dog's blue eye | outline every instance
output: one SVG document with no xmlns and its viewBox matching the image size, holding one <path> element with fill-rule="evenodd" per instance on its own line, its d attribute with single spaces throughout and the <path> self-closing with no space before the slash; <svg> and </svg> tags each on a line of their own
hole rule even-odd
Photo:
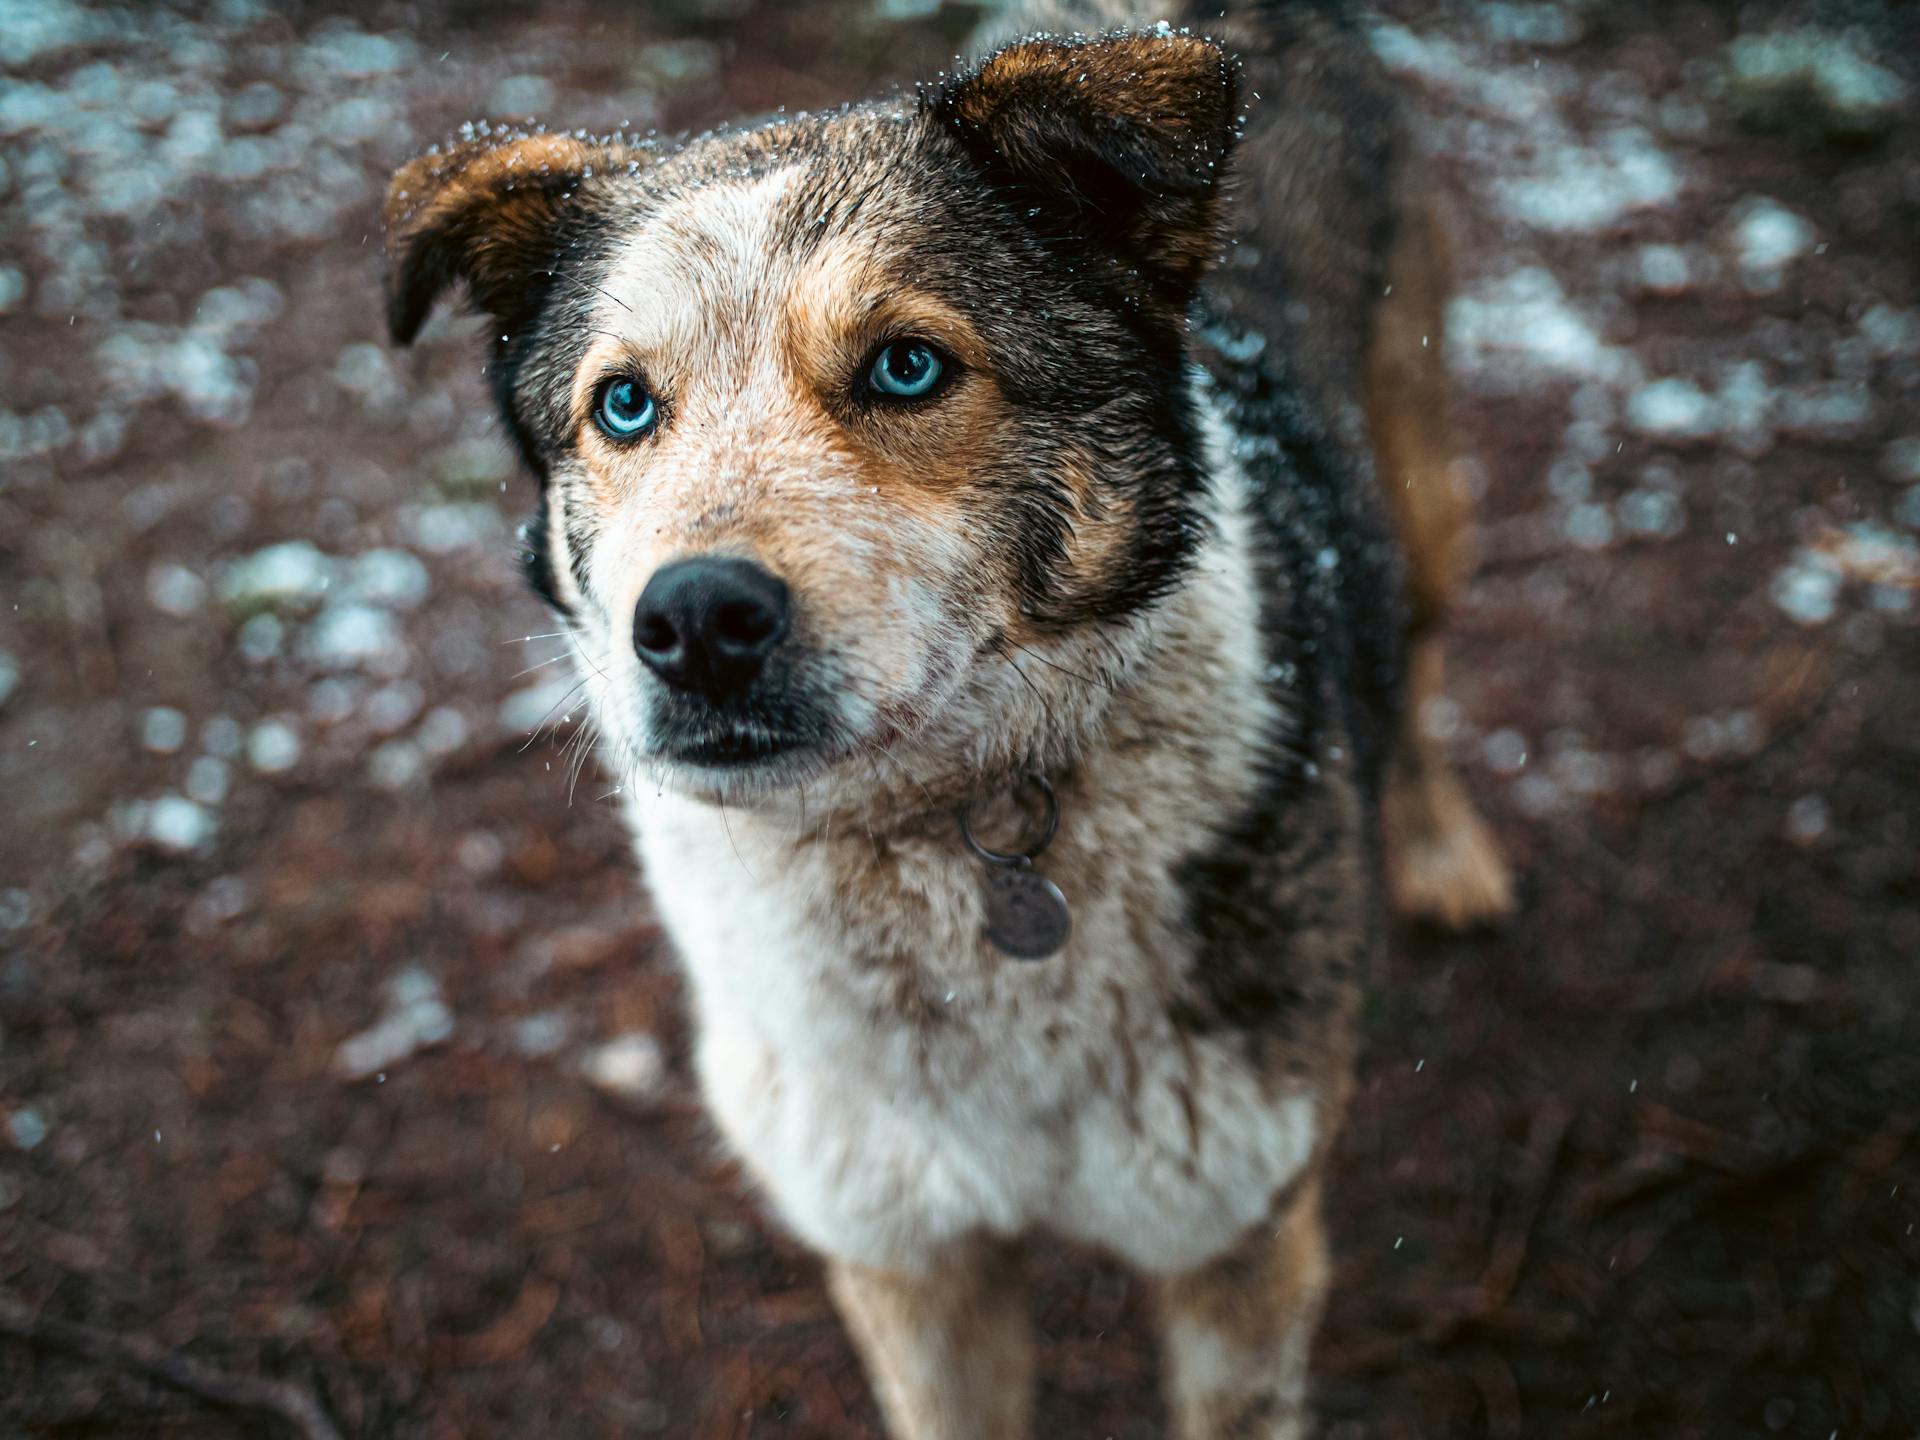
<svg viewBox="0 0 1920 1440">
<path fill-rule="evenodd" d="M 873 389 L 883 394 L 908 399 L 925 397 L 938 386 L 946 370 L 945 362 L 934 348 L 924 341 L 904 340 L 887 345 L 876 356 L 869 374 L 869 381 Z"/>
<path fill-rule="evenodd" d="M 659 419 L 657 405 L 653 397 L 640 382 L 626 378 L 616 378 L 602 385 L 594 413 L 596 421 L 604 432 L 613 438 L 622 440 L 634 438 L 651 429 Z"/>
</svg>

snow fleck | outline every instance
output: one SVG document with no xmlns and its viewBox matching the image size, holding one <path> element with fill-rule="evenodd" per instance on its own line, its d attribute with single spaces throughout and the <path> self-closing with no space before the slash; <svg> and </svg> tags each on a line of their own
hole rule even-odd
<svg viewBox="0 0 1920 1440">
<path fill-rule="evenodd" d="M 1489 735 L 1483 744 L 1482 753 L 1487 767 L 1497 773 L 1508 775 L 1515 774 L 1525 766 L 1528 758 L 1528 747 L 1525 739 L 1516 729 L 1502 728 Z"/>
<path fill-rule="evenodd" d="M 1778 404 L 1778 396 L 1767 380 L 1763 367 L 1757 361 L 1741 360 L 1727 366 L 1721 372 L 1717 404 L 1722 431 L 1731 445 L 1744 454 L 1757 457 L 1768 449 L 1772 442 L 1772 419 Z"/>
<path fill-rule="evenodd" d="M 1635 488 L 1622 498 L 1617 508 L 1622 527 L 1630 534 L 1647 538 L 1669 539 L 1681 534 L 1685 527 L 1685 512 L 1679 499 L 1669 491 L 1649 488 Z"/>
<path fill-rule="evenodd" d="M 155 707 L 147 710 L 142 717 L 140 730 L 142 747 L 156 754 L 170 755 L 178 752 L 185 743 L 187 728 L 186 716 L 179 710 L 169 707 Z"/>
<path fill-rule="evenodd" d="M 1638 256 L 1638 277 L 1642 289 L 1649 293 L 1665 296 L 1674 296 L 1686 293 L 1694 284 L 1697 262 L 1686 249 L 1668 244 L 1650 244 L 1642 247 Z"/>
<path fill-rule="evenodd" d="M 392 740 L 378 747 L 369 757 L 368 770 L 370 781 L 378 788 L 389 791 L 403 790 L 422 777 L 425 768 L 420 747 L 408 740 Z"/>
<path fill-rule="evenodd" d="M 1759 717 L 1752 710 L 1738 709 L 1727 713 L 1721 721 L 1720 731 L 1725 747 L 1731 752 L 1744 755 L 1754 753 L 1759 747 L 1764 737 L 1764 728 Z"/>
<path fill-rule="evenodd" d="M 1548 469 L 1548 487 L 1556 499 L 1568 504 L 1577 504 L 1589 500 L 1592 490 L 1592 475 L 1587 466 L 1570 457 L 1561 457 Z"/>
<path fill-rule="evenodd" d="M 352 714 L 357 705 L 364 686 L 357 679 L 329 676 L 314 682 L 308 693 L 307 713 L 316 723 L 325 726 L 339 723 Z"/>
<path fill-rule="evenodd" d="M 207 598 L 207 585 L 197 574 L 178 564 L 162 563 L 150 568 L 147 579 L 147 593 L 150 603 L 163 613 L 182 618 L 196 614 Z"/>
<path fill-rule="evenodd" d="M 145 807 L 143 831 L 145 838 L 161 849 L 177 853 L 185 853 L 203 849 L 212 842 L 218 822 L 208 809 L 182 796 L 169 794 L 156 799 Z"/>
<path fill-rule="evenodd" d="M 528 1058 L 547 1058 L 557 1053 L 567 1041 L 572 1027 L 570 1019 L 564 1011 L 551 1010 L 524 1017 L 514 1022 L 509 1031 L 509 1044 L 515 1053 Z"/>
<path fill-rule="evenodd" d="M 237 130 L 255 130 L 268 127 L 280 118 L 285 108 L 285 98 L 275 86 L 263 81 L 256 81 L 241 88 L 226 100 L 226 121 L 229 126 Z"/>
<path fill-rule="evenodd" d="M 15 1109 L 7 1118 L 6 1127 L 8 1138 L 15 1147 L 23 1151 L 34 1149 L 44 1141 L 47 1133 L 47 1125 L 38 1111 L 29 1105 Z"/>
<path fill-rule="evenodd" d="M 486 831 L 480 830 L 468 833 L 457 845 L 455 853 L 462 867 L 472 875 L 484 877 L 497 872 L 505 858 L 505 847 L 496 836 Z"/>
<path fill-rule="evenodd" d="M 377 1075 L 384 1082 L 385 1071 L 419 1051 L 444 1043 L 454 1034 L 454 1018 L 437 981 L 428 971 L 411 965 L 397 973 L 386 985 L 386 1007 L 375 1024 L 343 1041 L 334 1054 L 333 1069 L 336 1076 L 347 1081 L 361 1080 Z"/>
<path fill-rule="evenodd" d="M 645 1103 L 656 1099 L 664 1092 L 667 1077 L 665 1058 L 658 1041 L 650 1034 L 635 1031 L 623 1034 L 587 1052 L 580 1064 L 580 1072 L 589 1083 L 611 1097 L 631 1103 Z"/>
<path fill-rule="evenodd" d="M 1787 812 L 1785 827 L 1788 837 L 1796 843 L 1803 845 L 1814 844 L 1824 837 L 1830 827 L 1830 812 L 1826 800 L 1818 794 L 1806 794 L 1795 800 Z"/>
<path fill-rule="evenodd" d="M 1612 514 L 1606 505 L 1597 503 L 1580 503 L 1570 509 L 1563 524 L 1563 532 L 1570 543 L 1584 550 L 1601 550 L 1607 548 L 1614 540 L 1614 528 Z"/>
<path fill-rule="evenodd" d="M 1710 438 L 1715 432 L 1719 418 L 1715 401 L 1691 381 L 1671 377 L 1652 382 L 1634 393 L 1627 402 L 1627 422 L 1636 432 L 1673 443 L 1697 442 Z"/>
<path fill-rule="evenodd" d="M 1818 557 L 1803 551 L 1774 576 L 1769 592 L 1775 604 L 1795 622 L 1804 626 L 1815 626 L 1827 623 L 1836 614 L 1841 588 L 1841 578 L 1836 569 Z"/>
<path fill-rule="evenodd" d="M 460 711 L 452 706 L 439 706 L 430 712 L 421 723 L 416 736 L 417 743 L 428 753 L 434 755 L 445 755 L 457 750 L 465 743 L 469 733 L 468 723 Z"/>
<path fill-rule="evenodd" d="M 1663 791 L 1672 783 L 1679 770 L 1679 762 L 1672 752 L 1664 749 L 1651 748 L 1641 752 L 1637 759 L 1636 773 L 1639 784 L 1646 791 L 1656 793 Z"/>
<path fill-rule="evenodd" d="M 332 583 L 334 563 L 307 540 L 293 540 L 269 546 L 224 567 L 219 586 L 222 601 L 244 614 L 263 609 L 302 608 L 317 602 Z"/>
<path fill-rule="evenodd" d="M 1528 266 L 1481 285 L 1453 300 L 1448 317 L 1449 348 L 1456 363 L 1494 390 L 1521 391 L 1537 388 L 1545 374 L 1622 385 L 1639 379 L 1639 365 L 1627 351 L 1604 342 L 1595 326 L 1569 303 L 1554 275 L 1542 266 Z"/>
<path fill-rule="evenodd" d="M 1553 767 L 1555 778 L 1571 794 L 1588 797 L 1608 793 L 1616 787 L 1617 767 L 1612 758 L 1588 748 L 1583 741 L 1571 744 L 1555 756 Z"/>
<path fill-rule="evenodd" d="M 246 740 L 246 751 L 249 762 L 255 770 L 268 774 L 282 773 L 292 768 L 300 758 L 302 747 L 299 734 L 289 719 L 276 718 L 264 721 L 254 727 Z"/>
<path fill-rule="evenodd" d="M 285 628 L 273 614 L 256 614 L 242 626 L 238 638 L 239 648 L 244 658 L 254 663 L 262 663 L 279 655 L 284 637 Z"/>
<path fill-rule="evenodd" d="M 1905 98 L 1906 86 L 1898 75 L 1867 56 L 1852 35 L 1825 33 L 1810 28 L 1740 36 L 1728 46 L 1726 82 L 1729 94 L 1748 123 L 1775 130 L 1806 124 L 1837 138 L 1866 138 L 1883 131 Z"/>
<path fill-rule="evenodd" d="M 1506 3 L 1502 0 L 1489 0 L 1474 7 L 1473 16 L 1494 41 L 1532 47 L 1559 47 L 1572 44 L 1580 38 L 1583 28 L 1580 18 L 1567 8 L 1557 4 L 1522 4 Z"/>
<path fill-rule="evenodd" d="M 1810 251 L 1816 242 L 1816 232 L 1809 221 L 1770 198 L 1755 196 L 1742 200 L 1734 208 L 1726 241 L 1748 290 L 1768 294 L 1781 286 L 1787 267 Z"/>
<path fill-rule="evenodd" d="M 414 609 L 426 598 L 430 587 L 430 575 L 425 565 L 409 552 L 397 549 L 381 549 L 363 553 L 351 562 L 344 592 L 347 597 L 395 609 Z"/>
<path fill-rule="evenodd" d="M 350 603 L 332 605 L 320 613 L 302 641 L 302 653 L 309 662 L 329 669 L 390 668 L 404 656 L 400 630 L 389 612 L 368 604 Z"/>
<path fill-rule="evenodd" d="M 1809 553 L 1834 568 L 1846 579 L 1880 585 L 1920 589 L 1920 544 L 1886 527 L 1859 521 L 1836 531 L 1826 531 L 1814 544 Z"/>
<path fill-rule="evenodd" d="M 1831 440 L 1853 438 L 1872 421 L 1873 410 L 1872 400 L 1866 385 L 1855 382 L 1828 382 L 1780 392 L 1778 424 L 1783 431 L 1801 438 Z"/>
<path fill-rule="evenodd" d="M 424 551 L 438 554 L 492 542 L 504 528 L 499 514 L 491 505 L 474 503 L 449 503 L 423 507 L 406 512 L 403 523 L 411 542 Z"/>
<path fill-rule="evenodd" d="M 364 79 L 401 72 L 417 62 L 416 47 L 407 38 L 361 32 L 346 20 L 340 27 L 315 36 L 306 45 L 305 68 L 333 72 L 349 79 Z"/>
<path fill-rule="evenodd" d="M 27 276 L 10 265 L 0 265 L 0 315 L 9 315 L 27 296 Z"/>
<path fill-rule="evenodd" d="M 1885 304 L 1878 304 L 1869 309 L 1859 320 L 1857 330 L 1874 355 L 1882 359 L 1908 358 L 1920 353 L 1920 310 L 1896 310 Z"/>
<path fill-rule="evenodd" d="M 1592 231 L 1612 227 L 1638 211 L 1665 206 L 1678 197 L 1683 185 L 1678 167 L 1644 127 L 1630 125 L 1608 130 L 1593 145 L 1567 137 L 1538 144 L 1528 174 L 1496 180 L 1492 187 L 1496 205 L 1509 217 L 1548 231 Z"/>
<path fill-rule="evenodd" d="M 231 760 L 239 755 L 244 739 L 240 726 L 230 717 L 221 715 L 210 718 L 202 727 L 202 748 L 210 755 Z"/>
<path fill-rule="evenodd" d="M 380 346 L 367 342 L 356 342 L 344 347 L 338 354 L 333 372 L 335 381 L 344 389 L 363 397 L 385 397 L 393 394 L 398 386 L 398 379 L 385 352 Z"/>
<path fill-rule="evenodd" d="M 1540 76 L 1502 67 L 1480 65 L 1466 48 L 1440 36 L 1421 35 L 1395 23 L 1376 24 L 1369 33 L 1374 49 L 1388 68 L 1410 72 L 1423 80 L 1509 122 L 1541 123 L 1554 121 L 1552 88 Z"/>
<path fill-rule="evenodd" d="M 1515 804 L 1522 813 L 1534 819 L 1549 815 L 1562 805 L 1564 796 L 1560 786 L 1549 775 L 1533 772 L 1517 778 L 1512 792 Z"/>
<path fill-rule="evenodd" d="M 1715 715 L 1690 716 L 1682 728 L 1681 748 L 1690 758 L 1704 762 L 1714 759 L 1721 753 L 1726 743 L 1723 724 Z"/>
<path fill-rule="evenodd" d="M 184 788 L 189 798 L 201 805 L 210 807 L 217 806 L 224 802 L 230 788 L 231 766 L 225 761 L 213 756 L 196 757 L 189 768 Z"/>
<path fill-rule="evenodd" d="M 103 373 L 116 387 L 115 403 L 122 408 L 163 397 L 176 399 L 190 416 L 207 424 L 234 426 L 244 422 L 250 413 L 256 376 L 254 363 L 229 352 L 277 315 L 285 302 L 279 289 L 263 279 L 248 279 L 235 286 L 211 290 L 202 298 L 193 321 L 185 327 L 139 322 L 122 323 L 99 346 L 95 356 Z M 147 209 L 159 201 L 159 195 L 132 193 L 111 197 L 110 211 Z M 122 185 L 154 177 L 143 171 L 116 171 Z"/>
<path fill-rule="evenodd" d="M 1597 421 L 1576 419 L 1566 429 L 1564 439 L 1569 458 L 1589 463 L 1598 462 L 1617 452 L 1618 443 L 1605 425 Z"/>
<path fill-rule="evenodd" d="M 369 728 L 377 735 L 388 736 L 398 733 L 413 721 L 424 705 L 425 697 L 421 688 L 412 682 L 400 681 L 383 686 L 368 696 L 362 708 L 362 714 Z M 316 685 L 316 704 L 328 719 L 343 718 L 343 707 L 336 705 L 330 694 L 323 705 L 318 704 L 321 686 Z"/>
</svg>

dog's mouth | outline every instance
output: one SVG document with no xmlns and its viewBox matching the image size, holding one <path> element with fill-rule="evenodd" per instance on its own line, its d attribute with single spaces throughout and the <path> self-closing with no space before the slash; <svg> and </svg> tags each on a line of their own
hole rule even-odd
<svg viewBox="0 0 1920 1440">
<path fill-rule="evenodd" d="M 799 681 L 787 674 L 776 684 L 730 705 L 716 705 L 669 692 L 658 693 L 652 703 L 646 753 L 636 758 L 694 790 L 741 794 L 798 788 L 822 777 L 853 757 L 889 753 L 923 730 L 942 699 L 936 690 L 859 706 L 846 704 L 844 681 L 829 685 Z M 939 679 L 951 680 L 951 670 L 941 669 Z"/>
<path fill-rule="evenodd" d="M 712 770 L 745 770 L 792 760 L 818 748 L 817 740 L 799 735 L 771 732 L 755 727 L 713 729 L 704 735 L 679 739 L 661 746 L 657 758 L 669 764 Z"/>
<path fill-rule="evenodd" d="M 658 708 L 644 763 L 696 792 L 738 793 L 787 789 L 804 783 L 840 759 L 841 747 L 834 745 L 835 731 L 827 716 L 807 706 L 756 707 L 755 712 L 728 714 L 709 707 L 669 703 Z"/>
</svg>

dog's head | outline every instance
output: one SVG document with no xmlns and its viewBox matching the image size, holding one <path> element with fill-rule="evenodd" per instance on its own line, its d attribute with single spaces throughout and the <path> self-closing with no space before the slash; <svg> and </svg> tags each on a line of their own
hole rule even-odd
<svg viewBox="0 0 1920 1440">
<path fill-rule="evenodd" d="M 694 793 L 743 798 L 822 775 L 965 774 L 1053 758 L 1096 718 L 1143 613 L 1178 580 L 1196 542 L 1199 477 L 1184 332 L 1190 301 L 1215 248 L 1220 184 L 1238 118 L 1232 63 L 1211 42 L 1167 32 L 1018 43 L 912 98 L 701 138 L 674 149 L 556 135 L 475 135 L 402 169 L 388 195 L 393 335 L 410 341 L 442 289 L 459 280 L 494 322 L 490 374 L 508 428 L 543 487 L 529 539 L 529 572 L 567 620 L 616 759 Z"/>
</svg>

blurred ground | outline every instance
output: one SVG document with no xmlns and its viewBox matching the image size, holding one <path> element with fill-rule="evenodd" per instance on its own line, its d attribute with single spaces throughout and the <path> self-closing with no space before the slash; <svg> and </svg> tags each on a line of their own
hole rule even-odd
<svg viewBox="0 0 1920 1440">
<path fill-rule="evenodd" d="M 0 1253 L 0 1331 L 75 1321 L 309 1392 L 350 1436 L 874 1436 L 876 1419 L 808 1258 L 760 1220 L 697 1117 L 671 974 L 592 767 L 569 783 L 569 694 L 506 546 L 529 492 L 491 432 L 470 321 L 403 355 L 380 343 L 375 202 L 389 167 L 475 114 L 670 128 L 850 97 L 944 64 L 976 13 L 930 3 L 461 6 L 107 8 L 0 0 Z M 1875 8 L 1405 4 L 1381 25 L 1459 202 L 1465 289 L 1453 319 L 1463 427 L 1485 488 L 1485 564 L 1457 630 L 1455 705 L 1434 714 L 1527 876 L 1523 917 L 1497 938 L 1404 937 L 1369 1009 L 1370 1047 L 1332 1193 L 1339 1285 L 1316 1361 L 1330 1436 L 1904 1436 L 1920 1431 L 1920 604 L 1920 150 L 1910 18 Z M 1087 1257 L 1046 1252 L 1036 1304 L 1046 1341 L 1041 1435 L 1160 1436 L 1151 1342 L 1127 1279 Z M 41 1436 L 290 1434 L 68 1353 L 0 1337 L 0 1433 Z M 1761 38 L 1812 20 L 1856 27 L 1857 50 Z"/>
</svg>

